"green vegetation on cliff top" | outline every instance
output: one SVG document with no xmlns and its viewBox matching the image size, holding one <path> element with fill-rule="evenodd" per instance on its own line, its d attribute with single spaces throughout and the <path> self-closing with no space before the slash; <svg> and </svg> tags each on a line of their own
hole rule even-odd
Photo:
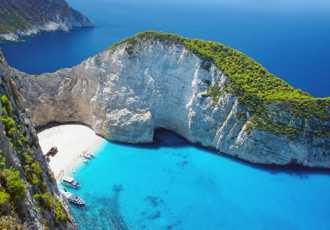
<svg viewBox="0 0 330 230">
<path fill-rule="evenodd" d="M 13 11 L 10 11 L 6 9 L 0 7 L 0 34 L 4 34 L 11 33 L 18 31 L 22 31 L 27 29 L 31 27 L 31 24 L 28 22 L 22 17 Z"/>
<path fill-rule="evenodd" d="M 328 126 L 324 126 L 324 121 L 329 121 L 330 98 L 315 98 L 299 89 L 295 89 L 287 83 L 271 74 L 260 64 L 238 51 L 216 42 L 184 38 L 177 35 L 152 31 L 146 31 L 121 41 L 113 45 L 106 50 L 109 50 L 124 43 L 130 44 L 126 49 L 129 54 L 133 54 L 133 46 L 140 45 L 143 41 L 154 40 L 158 40 L 161 42 L 166 42 L 170 45 L 173 43 L 182 45 L 202 60 L 201 67 L 207 70 L 214 64 L 218 68 L 229 78 L 224 89 L 220 88 L 217 83 L 208 87 L 207 93 L 203 96 L 208 96 L 212 97 L 214 101 L 214 105 L 217 105 L 219 97 L 224 93 L 232 93 L 237 96 L 240 104 L 245 109 L 237 115 L 237 118 L 248 119 L 252 123 L 247 127 L 249 132 L 254 129 L 268 131 L 278 134 L 287 134 L 294 138 L 299 134 L 305 136 L 309 131 L 313 132 L 313 137 L 330 137 L 330 131 Z M 298 127 L 293 120 L 298 118 L 300 119 Z M 313 130 L 307 130 L 307 126 L 312 127 Z"/>
</svg>

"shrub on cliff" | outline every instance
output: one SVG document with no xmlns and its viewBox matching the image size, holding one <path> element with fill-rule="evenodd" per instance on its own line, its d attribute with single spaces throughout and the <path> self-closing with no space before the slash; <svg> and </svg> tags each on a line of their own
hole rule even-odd
<svg viewBox="0 0 330 230">
<path fill-rule="evenodd" d="M 0 178 L 1 182 L 4 186 L 10 195 L 13 199 L 17 199 L 21 197 L 25 192 L 26 187 L 23 185 L 23 181 L 24 180 L 20 179 L 20 173 L 12 168 L 8 169 L 3 169 L 0 175 Z"/>
<path fill-rule="evenodd" d="M 330 115 L 327 108 L 330 107 L 330 98 L 315 98 L 299 89 L 295 89 L 287 83 L 271 74 L 260 64 L 238 51 L 230 48 L 220 43 L 216 42 L 184 38 L 174 34 L 151 31 L 146 31 L 121 41 L 111 46 L 107 50 L 111 49 L 127 42 L 130 53 L 133 53 L 133 48 L 149 40 L 152 44 L 156 41 L 162 42 L 166 45 L 178 44 L 183 46 L 202 60 L 201 64 L 201 68 L 209 70 L 212 63 L 228 77 L 225 89 L 220 89 L 217 83 L 209 86 L 204 97 L 212 97 L 214 102 L 213 105 L 216 106 L 220 97 L 224 93 L 232 93 L 238 97 L 239 103 L 244 109 L 242 113 L 237 114 L 237 119 L 248 119 L 247 114 L 251 123 L 247 129 L 248 133 L 254 129 L 272 132 L 276 134 L 282 134 L 294 137 L 299 134 L 306 135 L 305 128 L 306 125 L 313 125 L 313 132 L 308 133 L 314 138 L 330 136 L 330 132 L 328 128 L 324 126 L 323 121 L 328 120 Z M 288 120 L 291 116 L 300 117 L 303 121 L 303 127 L 291 127 L 281 120 L 279 115 L 279 111 L 284 111 L 288 116 Z"/>
</svg>

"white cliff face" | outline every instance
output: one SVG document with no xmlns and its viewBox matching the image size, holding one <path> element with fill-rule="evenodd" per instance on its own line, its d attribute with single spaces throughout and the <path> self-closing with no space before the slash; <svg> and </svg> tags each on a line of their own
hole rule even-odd
<svg viewBox="0 0 330 230">
<path fill-rule="evenodd" d="M 90 125 L 96 132 L 110 140 L 131 143 L 152 142 L 154 129 L 159 128 L 165 128 L 174 131 L 188 140 L 216 150 L 254 163 L 273 164 L 283 165 L 292 162 L 308 166 L 330 168 L 329 145 L 327 138 L 318 140 L 324 145 L 319 145 L 303 139 L 297 141 L 277 136 L 269 132 L 253 131 L 249 134 L 245 131 L 248 122 L 236 119 L 236 114 L 243 111 L 238 100 L 233 94 L 225 93 L 220 97 L 216 106 L 212 98 L 203 96 L 209 85 L 218 84 L 223 90 L 227 79 L 220 70 L 213 66 L 208 70 L 201 68 L 202 61 L 196 56 L 180 45 L 150 40 L 134 47 L 133 54 L 128 54 L 127 50 L 129 45 L 125 43 L 86 60 L 79 65 L 69 69 L 60 70 L 55 73 L 41 75 L 37 78 L 14 71 L 12 75 L 30 110 L 32 120 L 36 126 L 41 126 L 53 121 L 62 122 L 76 121 Z"/>
</svg>

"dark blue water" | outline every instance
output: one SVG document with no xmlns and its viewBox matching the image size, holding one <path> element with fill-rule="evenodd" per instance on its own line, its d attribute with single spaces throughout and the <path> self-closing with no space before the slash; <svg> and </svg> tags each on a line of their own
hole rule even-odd
<svg viewBox="0 0 330 230">
<path fill-rule="evenodd" d="M 72 175 L 84 185 L 77 192 L 87 203 L 85 208 L 73 207 L 73 215 L 81 229 L 187 229 L 191 230 L 236 229 L 288 229 L 292 230 L 329 229 L 330 223 L 330 174 L 300 170 L 268 169 L 257 167 L 214 154 L 201 148 L 193 146 L 174 134 L 166 131 L 157 132 L 155 143 L 150 145 L 135 146 L 104 142 L 95 152 L 98 156 L 87 165 L 81 164 Z M 86 13 L 96 24 L 96 29 L 80 29 L 70 33 L 48 33 L 27 39 L 22 43 L 0 45 L 9 64 L 25 72 L 38 74 L 76 65 L 86 58 L 102 51 L 116 42 L 142 31 L 153 30 L 179 34 L 186 37 L 217 41 L 241 51 L 262 64 L 272 73 L 288 82 L 295 87 L 306 91 L 317 97 L 330 96 L 330 2 L 319 0 L 310 1 L 304 0 L 277 1 L 243 0 L 166 1 L 136 0 L 68 0 L 73 7 Z"/>
<path fill-rule="evenodd" d="M 73 215 L 81 230 L 103 229 L 120 230 L 126 229 L 141 230 L 164 230 L 168 229 L 203 230 L 229 229 L 250 230 L 269 229 L 280 230 L 328 230 L 330 225 L 329 215 L 330 211 L 330 174 L 326 173 L 305 171 L 301 170 L 267 169 L 253 166 L 221 156 L 212 153 L 204 149 L 191 145 L 181 138 L 171 132 L 163 130 L 156 133 L 154 144 L 137 146 L 118 144 L 104 141 L 95 152 L 97 157 L 92 159 L 88 165 L 82 163 L 71 176 L 75 177 L 83 186 L 77 190 L 69 190 L 80 195 L 86 202 L 86 206 L 82 208 L 72 206 Z"/>
<path fill-rule="evenodd" d="M 93 29 L 80 29 L 70 33 L 49 33 L 26 39 L 25 43 L 11 44 L 0 44 L 9 64 L 23 71 L 36 74 L 55 71 L 60 68 L 69 67 L 79 64 L 83 60 L 102 51 L 116 42 L 142 31 L 153 30 L 174 33 L 191 38 L 197 38 L 221 42 L 250 56 L 265 66 L 270 72 L 286 81 L 296 88 L 300 88 L 316 97 L 325 97 L 330 96 L 330 1 L 317 0 L 313 1 L 301 0 L 280 1 L 238 0 L 209 0 L 199 1 L 193 0 L 169 1 L 161 0 L 157 1 L 145 0 L 69 0 L 68 3 L 87 14 L 98 26 Z"/>
</svg>

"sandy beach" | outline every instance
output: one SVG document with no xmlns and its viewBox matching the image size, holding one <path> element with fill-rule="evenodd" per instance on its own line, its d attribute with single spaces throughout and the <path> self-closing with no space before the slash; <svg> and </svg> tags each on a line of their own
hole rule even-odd
<svg viewBox="0 0 330 230">
<path fill-rule="evenodd" d="M 54 173 L 57 180 L 70 171 L 75 165 L 83 160 L 83 152 L 87 151 L 91 151 L 97 147 L 104 139 L 101 137 L 96 135 L 93 130 L 86 126 L 78 124 L 65 124 L 49 128 L 48 128 L 38 133 L 39 142 L 44 154 L 45 154 L 49 151 L 51 147 L 55 146 L 59 149 L 55 156 L 50 156 L 50 160 L 49 164 Z"/>
</svg>

